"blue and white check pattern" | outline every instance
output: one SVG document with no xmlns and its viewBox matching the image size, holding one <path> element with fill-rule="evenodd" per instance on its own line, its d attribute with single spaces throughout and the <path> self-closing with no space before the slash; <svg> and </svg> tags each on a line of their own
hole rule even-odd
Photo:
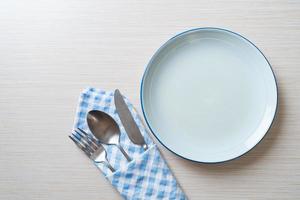
<svg viewBox="0 0 300 200">
<path fill-rule="evenodd" d="M 113 92 L 100 90 L 93 88 L 88 88 L 83 91 L 80 97 L 75 120 L 74 129 L 78 127 L 91 134 L 87 126 L 86 118 L 87 114 L 90 110 L 100 110 L 105 112 L 114 118 L 119 125 L 121 131 L 120 142 L 125 151 L 134 159 L 129 163 L 116 146 L 110 145 L 104 145 L 107 152 L 107 158 L 116 171 L 113 173 L 105 166 L 100 163 L 95 164 L 103 173 L 113 186 L 117 189 L 124 199 L 136 200 L 161 199 L 166 199 L 183 200 L 187 199 L 160 153 L 157 147 L 147 133 L 146 130 L 132 104 L 125 98 L 125 100 L 140 130 L 144 137 L 149 149 L 146 151 L 141 147 L 132 143 L 128 137 L 120 120 L 115 108 L 113 96 Z M 76 136 L 80 139 L 80 134 Z"/>
</svg>

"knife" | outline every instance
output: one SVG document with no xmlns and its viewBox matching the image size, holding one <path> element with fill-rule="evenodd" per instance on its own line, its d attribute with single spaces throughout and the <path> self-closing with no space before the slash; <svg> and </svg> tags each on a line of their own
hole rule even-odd
<svg viewBox="0 0 300 200">
<path fill-rule="evenodd" d="M 114 101 L 116 108 L 116 110 L 118 114 L 126 132 L 131 141 L 135 144 L 142 146 L 145 149 L 143 150 L 147 150 L 148 147 L 134 119 L 128 107 L 123 98 L 123 97 L 118 89 L 116 89 L 114 93 Z"/>
</svg>

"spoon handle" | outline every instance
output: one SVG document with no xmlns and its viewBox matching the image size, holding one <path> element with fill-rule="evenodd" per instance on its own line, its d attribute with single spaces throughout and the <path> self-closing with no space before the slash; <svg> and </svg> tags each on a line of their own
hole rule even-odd
<svg viewBox="0 0 300 200">
<path fill-rule="evenodd" d="M 118 144 L 118 147 L 123 154 L 126 158 L 129 163 L 131 160 L 132 160 L 125 151 L 120 144 L 119 146 Z"/>
</svg>

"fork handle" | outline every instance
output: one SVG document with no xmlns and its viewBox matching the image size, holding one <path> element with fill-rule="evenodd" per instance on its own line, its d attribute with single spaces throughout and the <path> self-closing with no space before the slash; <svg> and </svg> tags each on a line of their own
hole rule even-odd
<svg viewBox="0 0 300 200">
<path fill-rule="evenodd" d="M 118 144 L 118 147 L 123 154 L 129 163 L 131 160 L 132 160 L 125 151 L 120 144 L 119 146 Z"/>
<path fill-rule="evenodd" d="M 109 162 L 104 162 L 104 163 L 106 166 L 107 167 L 111 170 L 112 173 L 116 171 L 115 170 L 111 165 Z"/>
</svg>

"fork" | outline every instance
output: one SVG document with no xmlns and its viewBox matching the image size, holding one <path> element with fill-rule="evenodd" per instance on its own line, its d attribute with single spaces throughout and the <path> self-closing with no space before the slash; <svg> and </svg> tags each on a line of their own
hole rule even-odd
<svg viewBox="0 0 300 200">
<path fill-rule="evenodd" d="M 79 128 L 78 128 L 74 130 L 80 137 L 80 138 L 75 134 L 73 132 L 71 136 L 68 137 L 86 154 L 94 163 L 101 163 L 103 164 L 111 170 L 111 172 L 115 172 L 115 170 L 110 164 L 107 159 L 107 154 L 105 149 L 102 144 L 97 141 L 93 136 L 89 136 L 85 131 Z"/>
</svg>

